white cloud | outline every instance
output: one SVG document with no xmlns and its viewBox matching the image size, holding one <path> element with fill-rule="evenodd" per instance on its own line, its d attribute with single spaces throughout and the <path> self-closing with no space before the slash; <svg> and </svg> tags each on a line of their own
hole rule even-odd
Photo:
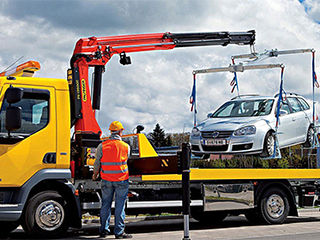
<svg viewBox="0 0 320 240">
<path fill-rule="evenodd" d="M 239 31 L 256 30 L 256 50 L 261 51 L 273 48 L 283 49 L 302 48 L 314 48 L 320 51 L 320 26 L 307 15 L 303 6 L 297 0 L 241 1 L 232 0 L 222 1 L 190 1 L 186 2 L 167 1 L 156 2 L 157 9 L 152 8 L 151 4 L 145 5 L 134 1 L 131 5 L 127 2 L 109 18 L 106 13 L 106 28 L 101 27 L 102 22 L 99 16 L 99 28 L 94 28 L 94 17 L 88 13 L 80 19 L 88 18 L 90 29 L 82 22 L 72 21 L 72 12 L 65 28 L 61 19 L 56 25 L 54 18 L 46 18 L 43 12 L 37 16 L 34 9 L 31 17 L 15 19 L 12 15 L 8 16 L 3 12 L 0 16 L 0 26 L 2 30 L 0 34 L 1 46 L 0 65 L 4 67 L 22 55 L 40 61 L 42 69 L 36 76 L 65 78 L 66 72 L 75 43 L 81 36 L 100 36 L 115 35 L 119 33 L 132 34 L 139 32 L 166 32 Z M 132 58 L 132 65 L 128 66 L 119 65 L 117 55 L 108 63 L 104 77 L 101 110 L 98 114 L 98 120 L 103 130 L 107 132 L 107 127 L 112 120 L 123 121 L 127 129 L 132 130 L 136 124 L 144 124 L 148 133 L 158 121 L 168 132 L 181 132 L 185 124 L 191 130 L 193 119 L 188 101 L 192 85 L 192 69 L 226 66 L 230 64 L 230 55 L 249 52 L 249 47 L 231 46 L 225 47 L 211 47 L 176 49 L 168 51 L 129 54 Z M 230 73 L 200 75 L 198 79 L 198 103 L 199 119 L 203 119 L 210 111 L 235 95 L 230 93 L 229 83 L 234 76 Z M 287 90 L 307 95 L 311 95 L 311 58 L 308 54 L 269 59 L 275 63 L 282 62 L 286 64 L 285 77 L 285 86 Z M 238 73 L 241 93 L 258 93 L 262 95 L 273 95 L 278 89 L 281 71 L 273 69 Z M 318 2 L 310 0 L 304 2 L 312 6 L 310 13 L 319 11 Z M 90 5 L 90 12 L 95 8 L 103 13 L 100 4 Z M 85 9 L 85 5 L 78 5 L 77 11 L 81 7 Z M 74 31 L 70 26 L 70 22 L 76 27 Z M 118 19 L 133 19 L 129 22 Z M 317 57 L 317 66 L 319 66 L 320 57 Z M 116 8 L 117 4 L 111 4 L 111 8 Z M 81 13 L 86 14 L 82 8 Z M 79 36 L 79 32 L 85 35 Z"/>
<path fill-rule="evenodd" d="M 302 3 L 305 7 L 306 8 L 306 12 L 316 21 L 320 22 L 320 4 L 318 0 L 306 0 L 302 1 Z"/>
</svg>

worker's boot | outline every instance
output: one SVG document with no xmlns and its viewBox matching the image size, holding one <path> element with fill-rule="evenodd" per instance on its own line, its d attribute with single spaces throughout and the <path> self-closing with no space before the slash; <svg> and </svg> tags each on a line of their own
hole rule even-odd
<svg viewBox="0 0 320 240">
<path fill-rule="evenodd" d="M 115 238 L 118 239 L 125 239 L 132 238 L 132 235 L 124 233 L 120 235 L 115 235 Z"/>
</svg>

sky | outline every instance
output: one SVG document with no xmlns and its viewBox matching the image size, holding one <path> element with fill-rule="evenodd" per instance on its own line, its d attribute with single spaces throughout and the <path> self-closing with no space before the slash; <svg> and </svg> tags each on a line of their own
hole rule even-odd
<svg viewBox="0 0 320 240">
<path fill-rule="evenodd" d="M 280 50 L 302 48 L 313 48 L 320 51 L 320 0 L 270 0 L 266 1 L 250 0 L 186 0 L 182 1 L 174 0 L 85 0 L 0 0 L 0 72 L 20 57 L 24 56 L 20 63 L 30 60 L 40 61 L 41 69 L 34 77 L 66 78 L 66 74 L 75 44 L 79 38 L 94 36 L 111 36 L 124 34 L 155 33 L 171 32 L 176 33 L 190 32 L 245 31 L 254 29 L 256 33 L 255 50 L 262 53 L 265 49 L 276 49 Z M 158 51 L 129 54 L 133 64 L 125 66 L 119 64 L 119 56 L 114 56 L 107 64 L 103 79 L 101 110 L 97 114 L 97 119 L 105 134 L 110 123 L 115 120 L 121 121 L 129 134 L 137 124 L 145 125 L 145 132 L 151 132 L 157 122 L 168 132 L 189 132 L 193 125 L 193 115 L 190 110 L 189 98 L 192 87 L 192 71 L 198 69 L 228 66 L 232 55 L 250 53 L 249 46 L 230 45 L 226 47 L 217 46 L 173 49 L 169 51 Z M 233 73 L 213 73 L 199 76 L 197 80 L 197 92 L 198 120 L 204 119 L 206 115 L 234 96 L 229 84 L 233 77 Z M 282 63 L 286 66 L 284 76 L 284 87 L 287 92 L 294 92 L 310 98 L 312 93 L 311 70 L 311 54 L 300 54 L 268 59 L 264 63 Z M 247 71 L 238 74 L 240 94 L 248 94 L 273 95 L 278 91 L 280 78 L 280 69 Z M 316 54 L 316 70 L 319 71 L 320 56 Z M 319 88 L 315 94 L 319 98 Z"/>
</svg>

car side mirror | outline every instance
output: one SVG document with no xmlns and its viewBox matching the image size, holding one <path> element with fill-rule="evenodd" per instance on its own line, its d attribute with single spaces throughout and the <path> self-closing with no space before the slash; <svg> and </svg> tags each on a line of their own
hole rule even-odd
<svg viewBox="0 0 320 240">
<path fill-rule="evenodd" d="M 207 118 L 208 118 L 212 117 L 213 113 L 209 113 L 208 115 L 207 113 Z"/>
<path fill-rule="evenodd" d="M 6 100 L 9 104 L 13 104 L 18 102 L 21 101 L 23 94 L 23 90 L 20 88 L 11 87 L 7 89 L 6 94 Z"/>
<path fill-rule="evenodd" d="M 17 129 L 21 128 L 21 107 L 12 106 L 8 106 L 6 110 L 5 126 L 6 128 L 9 132 Z"/>
</svg>

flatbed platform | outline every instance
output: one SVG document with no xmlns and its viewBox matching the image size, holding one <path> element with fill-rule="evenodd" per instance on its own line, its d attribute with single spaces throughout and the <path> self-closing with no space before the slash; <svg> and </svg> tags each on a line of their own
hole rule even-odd
<svg viewBox="0 0 320 240">
<path fill-rule="evenodd" d="M 259 169 L 254 168 L 250 169 L 243 169 L 226 168 L 222 169 L 191 169 L 190 174 L 190 181 L 221 180 L 242 180 L 275 179 L 300 179 L 320 179 L 320 169 L 263 169 L 259 168 Z M 168 174 L 164 175 L 142 175 L 142 181 L 181 181 L 181 175 L 175 174 Z"/>
</svg>

